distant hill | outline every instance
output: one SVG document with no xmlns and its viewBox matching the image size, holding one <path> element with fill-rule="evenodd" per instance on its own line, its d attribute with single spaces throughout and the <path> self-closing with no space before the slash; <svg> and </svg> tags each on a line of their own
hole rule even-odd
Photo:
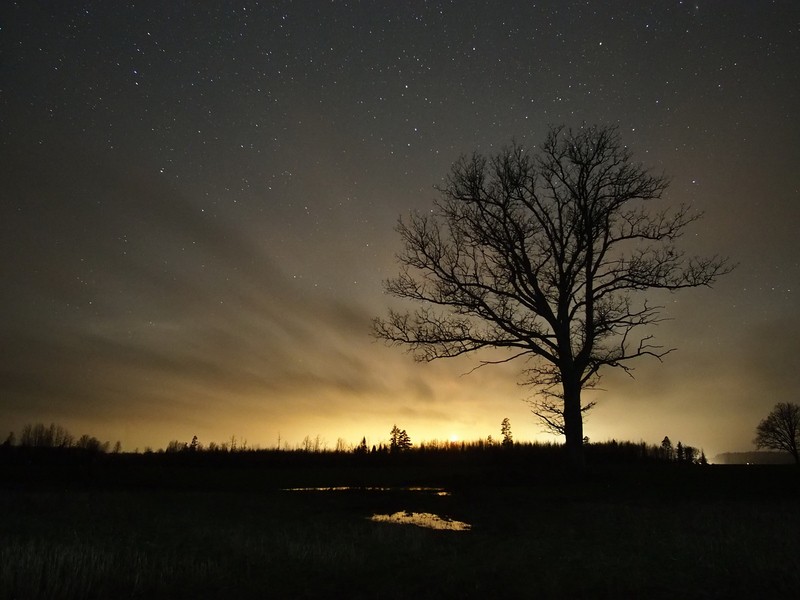
<svg viewBox="0 0 800 600">
<path fill-rule="evenodd" d="M 728 452 L 719 454 L 715 456 L 712 462 L 719 464 L 791 464 L 795 461 L 790 454 L 783 452 L 761 451 L 752 451 L 750 452 Z"/>
</svg>

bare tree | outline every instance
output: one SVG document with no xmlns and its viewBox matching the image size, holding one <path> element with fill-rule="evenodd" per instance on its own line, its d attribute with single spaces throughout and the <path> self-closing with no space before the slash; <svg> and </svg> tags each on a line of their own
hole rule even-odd
<svg viewBox="0 0 800 600">
<path fill-rule="evenodd" d="M 95 437 L 84 433 L 77 441 L 74 445 L 78 448 L 93 453 L 106 453 L 108 450 L 109 442 L 102 442 Z"/>
<path fill-rule="evenodd" d="M 754 443 L 759 449 L 766 448 L 790 453 L 793 457 L 796 464 L 800 465 L 800 458 L 798 454 L 798 446 L 800 442 L 800 405 L 789 403 L 778 403 L 764 420 L 760 422 L 756 430 L 757 434 Z"/>
<path fill-rule="evenodd" d="M 592 406 L 582 404 L 581 390 L 595 384 L 602 366 L 619 367 L 630 372 L 629 362 L 644 355 L 661 358 L 671 350 L 653 344 L 651 334 L 639 330 L 660 321 L 660 306 L 634 299 L 635 293 L 651 289 L 675 290 L 709 285 L 731 268 L 723 257 L 691 257 L 675 246 L 685 228 L 700 216 L 682 205 L 674 209 L 651 209 L 649 204 L 661 198 L 668 181 L 633 162 L 615 127 L 585 126 L 578 129 L 553 128 L 535 155 L 516 145 L 488 158 L 478 154 L 459 159 L 453 166 L 431 213 L 414 213 L 396 226 L 405 246 L 398 256 L 400 275 L 385 282 L 387 293 L 423 304 L 414 313 L 389 312 L 387 319 L 374 319 L 374 334 L 392 344 L 406 345 L 420 362 L 456 356 L 491 347 L 509 350 L 507 358 L 481 361 L 480 365 L 528 358 L 525 381 L 538 387 L 543 396 L 534 411 L 551 430 L 563 434 L 573 463 L 583 464 L 583 412 Z"/>
<path fill-rule="evenodd" d="M 24 426 L 20 440 L 20 446 L 56 448 L 70 448 L 74 443 L 74 438 L 65 428 L 52 422 L 48 428 L 42 422 L 34 425 L 28 424 Z"/>
</svg>

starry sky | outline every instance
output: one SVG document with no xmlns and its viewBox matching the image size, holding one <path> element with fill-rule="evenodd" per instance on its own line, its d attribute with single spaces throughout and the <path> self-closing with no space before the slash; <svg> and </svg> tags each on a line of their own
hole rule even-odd
<svg viewBox="0 0 800 600">
<path fill-rule="evenodd" d="M 437 1 L 97 2 L 3 2 L 0 11 L 0 427 L 19 432 L 25 423 L 58 422 L 74 433 L 121 441 L 125 450 L 164 447 L 169 440 L 225 441 L 233 435 L 253 446 L 297 445 L 308 434 L 328 442 L 385 441 L 395 422 L 414 440 L 499 438 L 501 420 L 508 416 L 516 440 L 550 440 L 523 400 L 534 392 L 516 384 L 523 364 L 508 364 L 467 373 L 480 357 L 422 364 L 370 337 L 370 321 L 398 302 L 383 293 L 382 281 L 396 273 L 400 239 L 393 229 L 400 214 L 429 209 L 450 166 L 461 154 L 494 152 L 513 141 L 531 147 L 542 142 L 550 125 L 616 124 L 637 161 L 672 178 L 667 198 L 706 213 L 682 241 L 689 252 L 729 255 L 740 266 L 712 288 L 658 296 L 671 320 L 658 326 L 657 341 L 676 350 L 662 362 L 642 358 L 633 375 L 607 371 L 584 429 L 591 440 L 624 439 L 659 443 L 665 435 L 714 453 L 751 449 L 755 426 L 777 401 L 797 401 L 800 259 L 800 3 L 793 1 Z"/>
</svg>

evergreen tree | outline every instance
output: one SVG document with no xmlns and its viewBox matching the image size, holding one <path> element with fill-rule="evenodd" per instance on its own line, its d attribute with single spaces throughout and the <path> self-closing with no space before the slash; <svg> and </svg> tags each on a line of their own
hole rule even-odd
<svg viewBox="0 0 800 600">
<path fill-rule="evenodd" d="M 513 446 L 513 440 L 510 423 L 510 421 L 507 417 L 503 419 L 501 424 L 502 446 L 507 447 Z"/>
<path fill-rule="evenodd" d="M 390 444 L 389 449 L 391 453 L 402 451 L 409 449 L 412 445 L 410 438 L 406 431 L 399 429 L 395 424 L 390 433 Z"/>
<path fill-rule="evenodd" d="M 400 430 L 395 424 L 392 429 L 390 433 L 390 443 L 389 448 L 392 453 L 396 452 L 398 449 L 398 443 L 400 435 Z"/>
<path fill-rule="evenodd" d="M 398 450 L 402 451 L 410 449 L 412 447 L 412 443 L 410 437 L 404 429 L 400 431 L 398 438 L 397 443 Z"/>
<path fill-rule="evenodd" d="M 674 449 L 671 441 L 669 437 L 666 435 L 661 444 L 661 452 L 664 459 L 670 461 L 674 460 Z"/>
</svg>

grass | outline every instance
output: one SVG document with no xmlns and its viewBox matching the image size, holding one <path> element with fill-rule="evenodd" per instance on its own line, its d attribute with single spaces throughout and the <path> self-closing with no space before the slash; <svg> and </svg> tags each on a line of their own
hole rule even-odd
<svg viewBox="0 0 800 600">
<path fill-rule="evenodd" d="M 255 474 L 241 470 L 205 490 L 195 486 L 119 486 L 19 485 L 0 490 L 0 598 L 117 598 L 316 597 L 327 595 L 355 598 L 459 597 L 614 598 L 626 597 L 677 598 L 795 597 L 800 585 L 800 506 L 796 471 L 775 466 L 755 469 L 712 468 L 599 471 L 583 479 L 532 475 L 516 484 L 484 484 L 486 472 L 457 481 L 448 473 L 415 471 L 416 482 L 407 471 L 382 470 L 379 483 L 443 483 L 454 492 L 448 497 L 423 492 L 385 491 L 283 492 L 286 482 L 329 485 L 334 480 L 368 479 L 370 474 L 317 470 L 270 475 L 270 485 L 248 486 Z M 433 513 L 472 524 L 470 532 L 440 531 L 369 521 L 374 513 L 390 514 L 402 510 Z"/>
<path fill-rule="evenodd" d="M 391 528 L 368 522 L 366 516 L 329 505 L 285 493 L 264 495 L 182 492 L 164 494 L 119 492 L 86 494 L 70 492 L 62 494 L 25 494 L 12 500 L 27 508 L 4 510 L 3 544 L 0 553 L 0 597 L 36 598 L 177 597 L 220 597 L 232 590 L 255 597 L 271 594 L 300 597 L 317 595 L 321 588 L 349 590 L 362 584 L 365 597 L 371 595 L 370 583 L 381 585 L 381 566 L 404 567 L 447 540 L 438 539 L 429 531 L 406 528 Z"/>
</svg>

